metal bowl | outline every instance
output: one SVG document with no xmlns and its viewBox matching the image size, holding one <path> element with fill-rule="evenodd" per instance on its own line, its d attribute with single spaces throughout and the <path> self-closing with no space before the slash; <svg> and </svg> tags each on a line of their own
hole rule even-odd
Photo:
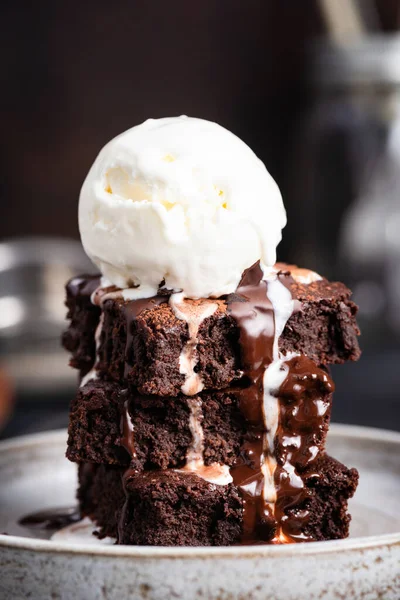
<svg viewBox="0 0 400 600">
<path fill-rule="evenodd" d="M 80 243 L 74 240 L 36 237 L 15 239 L 0 243 L 0 364 L 15 384 L 18 391 L 28 392 L 59 391 L 75 384 L 76 378 L 68 365 L 68 359 L 60 344 L 60 336 L 66 325 L 65 290 L 65 282 L 76 274 L 84 272 L 94 272 L 93 266 L 83 251 Z"/>
<path fill-rule="evenodd" d="M 353 516 L 350 539 L 300 544 L 218 547 L 152 547 L 105 545 L 91 534 L 83 541 L 79 535 L 49 540 L 24 537 L 30 531 L 17 525 L 19 518 L 37 510 L 69 506 L 75 502 L 76 466 L 65 459 L 66 432 L 53 432 L 20 438 L 0 443 L 0 531 L 8 533 L 0 536 L 0 597 L 5 600 L 17 598 L 108 600 L 163 600 L 171 597 L 177 600 L 262 600 L 269 598 L 276 600 L 326 600 L 339 599 L 366 600 L 371 599 L 398 600 L 400 596 L 400 520 L 398 501 L 400 494 L 400 434 L 383 430 L 333 425 L 328 435 L 328 451 L 346 464 L 357 467 L 360 472 L 360 485 L 349 507 Z"/>
</svg>

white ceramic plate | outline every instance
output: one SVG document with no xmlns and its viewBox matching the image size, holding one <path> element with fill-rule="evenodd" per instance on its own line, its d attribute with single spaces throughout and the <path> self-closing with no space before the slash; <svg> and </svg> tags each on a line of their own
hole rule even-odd
<svg viewBox="0 0 400 600">
<path fill-rule="evenodd" d="M 159 548 L 93 544 L 94 538 L 87 535 L 87 525 L 68 537 L 60 535 L 53 541 L 28 537 L 33 532 L 16 525 L 20 517 L 36 510 L 73 505 L 76 485 L 76 468 L 64 458 L 66 431 L 53 432 L 14 439 L 0 444 L 0 530 L 14 535 L 0 535 L 0 598 L 4 600 L 21 598 L 106 600 L 145 599 L 152 600 L 185 599 L 253 600 L 342 599 L 350 600 L 369 599 L 398 600 L 400 596 L 400 434 L 380 430 L 336 425 L 330 428 L 328 451 L 348 466 L 356 466 L 360 472 L 360 486 L 349 507 L 353 517 L 350 539 L 345 540 L 292 545 L 215 548 Z"/>
</svg>

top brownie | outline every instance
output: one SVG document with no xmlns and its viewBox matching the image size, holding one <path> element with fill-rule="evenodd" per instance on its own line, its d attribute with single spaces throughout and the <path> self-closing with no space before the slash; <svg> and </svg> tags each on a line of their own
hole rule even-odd
<svg viewBox="0 0 400 600">
<path fill-rule="evenodd" d="M 102 378 L 121 382 L 125 381 L 136 387 L 141 394 L 156 394 L 160 396 L 178 395 L 186 377 L 180 371 L 180 355 L 189 337 L 187 323 L 177 318 L 168 302 L 147 306 L 132 318 L 132 301 L 118 297 L 105 300 L 101 309 L 91 303 L 91 295 L 100 284 L 100 277 L 88 276 L 72 279 L 67 285 L 67 303 L 70 325 L 63 337 L 63 345 L 72 354 L 71 365 L 80 370 L 81 377 L 92 368 L 95 360 L 95 333 L 102 310 L 103 316 L 96 367 Z M 289 319 L 279 341 L 279 347 L 282 352 L 297 352 L 306 355 L 319 364 L 340 363 L 358 358 L 360 353 L 357 337 L 359 333 L 355 317 L 358 308 L 350 299 L 351 292 L 344 284 L 323 279 L 306 284 L 296 282 L 290 278 L 289 288 L 298 308 Z M 239 339 L 239 327 L 228 309 L 230 296 L 216 300 L 218 307 L 214 314 L 201 323 L 198 333 L 196 370 L 201 377 L 205 389 L 222 389 L 238 383 L 242 375 L 242 360 Z"/>
</svg>

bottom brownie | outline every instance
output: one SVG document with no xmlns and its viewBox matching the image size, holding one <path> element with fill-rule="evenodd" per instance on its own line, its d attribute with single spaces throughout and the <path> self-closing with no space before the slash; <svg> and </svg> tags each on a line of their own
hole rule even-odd
<svg viewBox="0 0 400 600">
<path fill-rule="evenodd" d="M 242 536 L 243 516 L 243 501 L 236 486 L 232 484 L 221 486 L 206 481 L 193 474 L 170 470 L 145 472 L 125 479 L 125 493 L 123 482 L 125 470 L 118 467 L 85 463 L 80 466 L 78 497 L 82 514 L 91 517 L 99 528 L 99 536 L 115 537 L 120 544 L 169 546 L 215 546 L 239 544 Z M 324 455 L 317 462 L 305 480 L 307 495 L 300 503 L 287 509 L 285 517 L 293 519 L 300 518 L 303 524 L 302 532 L 304 539 L 319 541 L 347 537 L 351 518 L 347 511 L 347 501 L 353 496 L 359 478 L 356 469 L 349 469 L 331 457 Z"/>
</svg>

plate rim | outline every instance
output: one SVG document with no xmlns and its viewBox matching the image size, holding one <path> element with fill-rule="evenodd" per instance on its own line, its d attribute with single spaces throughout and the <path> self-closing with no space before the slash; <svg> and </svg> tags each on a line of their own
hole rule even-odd
<svg viewBox="0 0 400 600">
<path fill-rule="evenodd" d="M 0 548 L 40 552 L 63 553 L 74 555 L 90 555 L 110 558 L 171 559 L 227 558 L 239 555 L 244 558 L 271 558 L 299 556 L 317 556 L 341 552 L 357 552 L 381 547 L 389 549 L 400 548 L 400 532 L 338 540 L 323 541 L 306 544 L 239 546 L 203 547 L 170 547 L 106 545 L 100 546 L 53 541 L 5 534 L 0 534 Z M 334 423 L 330 426 L 329 437 L 343 437 L 400 444 L 400 432 L 377 428 Z M 24 450 L 32 446 L 55 443 L 67 439 L 67 429 L 59 429 L 20 436 L 0 441 L 0 456 L 14 450 Z"/>
</svg>

